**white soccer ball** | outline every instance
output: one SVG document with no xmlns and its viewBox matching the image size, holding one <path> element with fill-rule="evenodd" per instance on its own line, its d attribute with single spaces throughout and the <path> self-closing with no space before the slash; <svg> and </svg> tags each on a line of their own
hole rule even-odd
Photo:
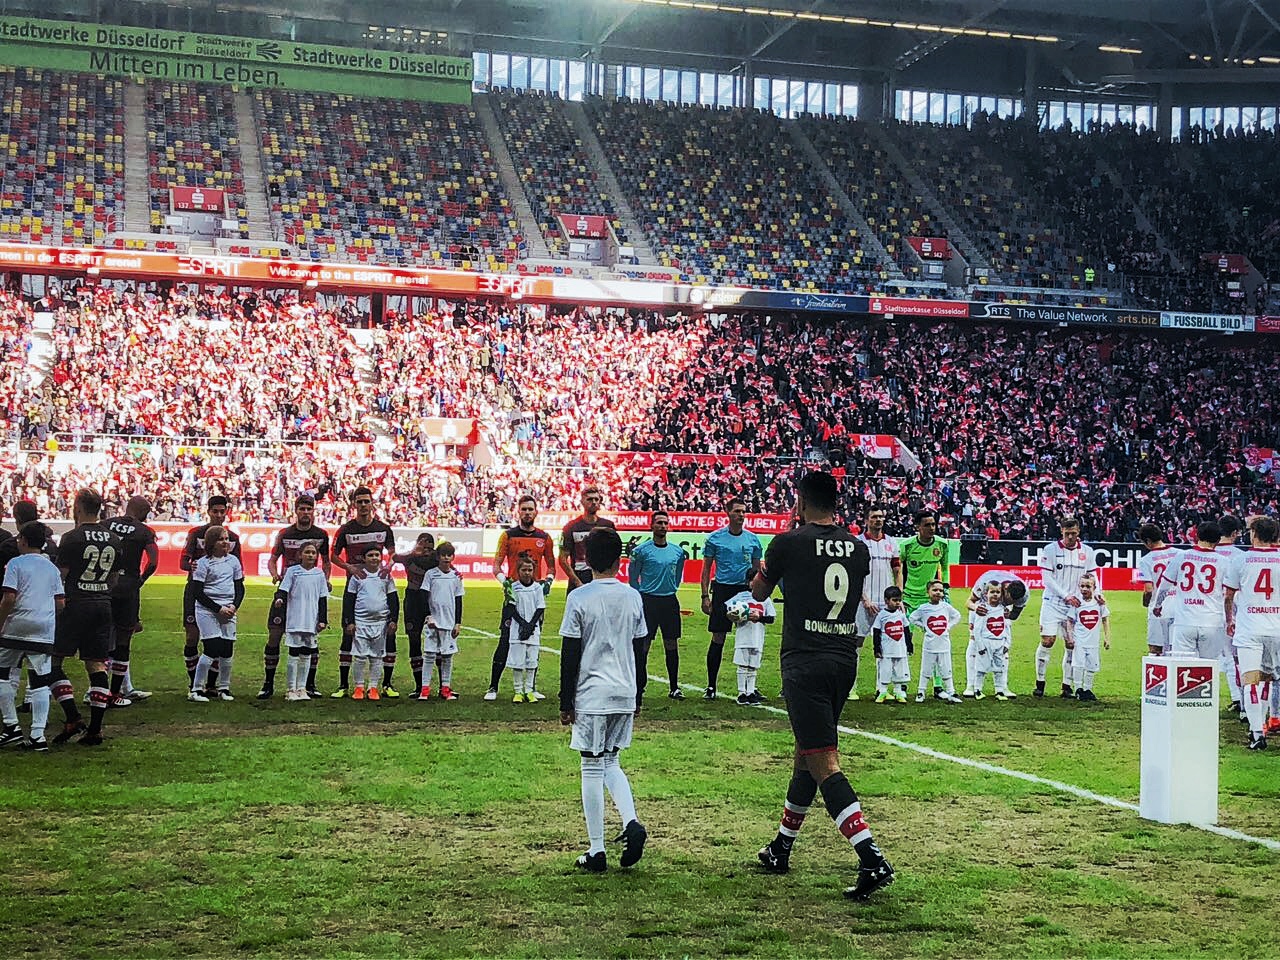
<svg viewBox="0 0 1280 960">
<path fill-rule="evenodd" d="M 749 618 L 751 610 L 751 605 L 750 601 L 744 598 L 736 598 L 726 602 L 726 614 L 729 619 L 735 623 L 739 624 L 747 622 Z"/>
</svg>

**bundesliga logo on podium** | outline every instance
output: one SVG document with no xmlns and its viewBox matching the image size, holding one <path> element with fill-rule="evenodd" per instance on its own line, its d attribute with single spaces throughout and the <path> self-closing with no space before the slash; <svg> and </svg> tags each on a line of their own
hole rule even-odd
<svg viewBox="0 0 1280 960">
<path fill-rule="evenodd" d="M 1153 704 L 1163 705 L 1167 703 L 1167 693 L 1168 667 L 1163 664 L 1148 664 L 1144 676 L 1144 701 Z"/>
<path fill-rule="evenodd" d="M 1212 707 L 1212 691 L 1213 669 L 1208 667 L 1179 667 L 1176 672 L 1177 676 L 1177 707 Z"/>
</svg>

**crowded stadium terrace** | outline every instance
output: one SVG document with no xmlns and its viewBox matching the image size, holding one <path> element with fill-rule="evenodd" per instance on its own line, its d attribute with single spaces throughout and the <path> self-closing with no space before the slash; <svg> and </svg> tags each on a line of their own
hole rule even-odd
<svg viewBox="0 0 1280 960">
<path fill-rule="evenodd" d="M 0 507 L 30 497 L 45 515 L 64 517 L 79 486 L 97 487 L 116 508 L 134 491 L 150 491 L 160 518 L 194 519 L 209 494 L 226 493 L 239 520 L 281 522 L 296 493 L 315 493 L 322 523 L 346 517 L 346 492 L 361 481 L 376 485 L 386 518 L 399 524 L 457 526 L 509 522 L 521 492 L 554 509 L 573 509 L 584 481 L 600 484 L 611 508 L 715 510 L 737 494 L 757 513 L 785 511 L 804 465 L 827 462 L 843 479 L 851 510 L 882 497 L 939 511 L 945 536 L 1046 538 L 1063 512 L 1082 517 L 1086 538 L 1130 540 L 1145 519 L 1179 532 L 1222 511 L 1276 512 L 1271 450 L 1280 446 L 1271 378 L 1278 348 L 1269 337 L 894 315 L 837 316 L 814 310 L 612 306 L 506 298 L 381 296 L 368 290 L 271 289 L 101 278 L 92 270 L 56 277 L 14 271 L 0 306 L 0 403 L 8 417 Z M 206 241 L 174 228 L 171 187 L 224 193 L 218 255 L 276 255 L 307 263 L 448 269 L 517 276 L 659 277 L 700 288 L 1192 313 L 1249 319 L 1274 313 L 1280 150 L 1260 108 L 1227 124 L 1180 108 L 1178 137 L 1157 129 L 1151 111 L 1071 112 L 1071 99 L 1030 116 L 1001 97 L 923 113 L 900 95 L 896 115 L 851 116 L 843 95 L 802 102 L 745 96 L 687 92 L 624 67 L 602 89 L 553 83 L 512 55 L 477 54 L 472 103 L 138 79 L 1 66 L 3 176 L 0 243 L 200 253 Z M 568 258 L 576 238 L 564 221 L 597 217 L 624 253 L 604 275 Z M 907 456 L 868 457 L 859 436 L 892 435 Z M 964 268 L 922 257 L 919 240 L 939 241 Z M 471 424 L 465 438 L 439 436 L 440 421 Z"/>
</svg>

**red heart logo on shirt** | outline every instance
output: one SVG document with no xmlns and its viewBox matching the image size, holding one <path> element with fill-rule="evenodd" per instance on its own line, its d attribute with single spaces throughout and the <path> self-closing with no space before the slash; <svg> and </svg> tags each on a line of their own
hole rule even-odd
<svg viewBox="0 0 1280 960">
<path fill-rule="evenodd" d="M 939 615 L 937 616 L 931 616 L 926 619 L 926 627 L 932 633 L 939 636 L 944 635 L 948 627 L 948 619 L 944 616 Z"/>
<path fill-rule="evenodd" d="M 1100 621 L 1100 612 L 1096 610 L 1081 610 L 1078 614 L 1078 619 L 1082 626 L 1089 630 L 1093 630 L 1097 626 Z"/>
<path fill-rule="evenodd" d="M 904 635 L 904 626 L 901 620 L 896 620 L 885 623 L 883 630 L 884 634 L 894 641 L 900 641 Z"/>
<path fill-rule="evenodd" d="M 1004 633 L 1006 623 L 1005 619 L 1002 615 L 1001 617 L 993 617 L 987 618 L 986 623 L 987 630 L 994 636 L 999 637 Z"/>
</svg>

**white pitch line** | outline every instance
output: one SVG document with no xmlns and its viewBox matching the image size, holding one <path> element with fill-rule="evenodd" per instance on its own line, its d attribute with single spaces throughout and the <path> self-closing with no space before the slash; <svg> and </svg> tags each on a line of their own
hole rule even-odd
<svg viewBox="0 0 1280 960">
<path fill-rule="evenodd" d="M 842 733 L 910 751 L 925 756 L 988 773 L 1004 776 L 1045 787 L 1083 799 L 1135 813 L 1139 811 L 1139 805 L 1121 799 L 1098 793 L 1067 783 L 981 761 L 953 755 L 925 746 L 877 733 L 841 725 L 836 728 Z M 1251 835 L 1230 828 L 1212 824 L 1179 824 L 1227 838 L 1254 844 L 1280 853 L 1280 841 Z M 499 634 L 464 625 L 462 629 L 496 640 Z M 786 710 L 766 705 L 756 705 L 756 709 L 786 717 Z M 667 678 L 649 673 L 649 681 L 668 683 Z M 683 689 L 694 693 L 703 689 L 690 684 L 680 684 Z M 561 655 L 558 649 L 542 645 L 540 649 L 557 656 Z"/>
</svg>

